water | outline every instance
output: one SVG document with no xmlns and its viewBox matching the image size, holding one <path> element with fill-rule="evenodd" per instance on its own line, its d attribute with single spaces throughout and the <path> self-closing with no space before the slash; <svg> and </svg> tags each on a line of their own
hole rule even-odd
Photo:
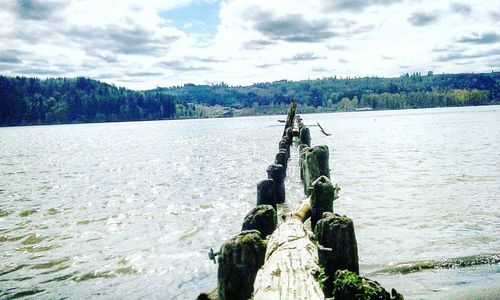
<svg viewBox="0 0 500 300">
<path fill-rule="evenodd" d="M 218 249 L 222 242 L 239 231 L 244 216 L 255 204 L 255 183 L 267 177 L 265 169 L 274 160 L 282 130 L 276 121 L 281 116 L 244 118 L 0 128 L 0 298 L 22 297 L 45 298 L 128 298 L 194 299 L 197 293 L 215 288 L 217 265 L 207 259 L 209 248 Z M 334 136 L 324 137 L 316 127 L 312 127 L 312 145 L 325 144 L 330 148 L 333 181 L 341 186 L 341 196 L 334 204 L 336 212 L 350 216 L 354 221 L 358 243 L 361 272 L 389 287 L 395 287 L 409 299 L 423 299 L 468 294 L 461 291 L 484 291 L 487 286 L 495 296 L 500 290 L 500 268 L 498 264 L 457 269 L 424 271 L 405 275 L 375 272 L 394 263 L 430 259 L 439 259 L 500 252 L 500 106 L 302 115 L 306 124 L 319 123 Z M 286 180 L 288 205 L 293 208 L 303 197 L 294 155 Z"/>
</svg>

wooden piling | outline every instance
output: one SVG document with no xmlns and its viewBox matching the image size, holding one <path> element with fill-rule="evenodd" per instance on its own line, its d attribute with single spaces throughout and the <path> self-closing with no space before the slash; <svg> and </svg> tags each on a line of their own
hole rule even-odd
<svg viewBox="0 0 500 300">
<path fill-rule="evenodd" d="M 276 210 L 277 210 L 277 206 L 275 184 L 273 179 L 267 179 L 260 181 L 257 185 L 257 205 L 270 205 Z"/>
<path fill-rule="evenodd" d="M 258 230 L 260 233 L 262 238 L 265 238 L 269 235 L 273 233 L 276 228 L 277 224 L 277 217 L 276 210 L 270 205 L 259 205 L 254 208 L 245 216 L 244 221 L 242 227 L 242 231 L 249 230 Z"/>
<path fill-rule="evenodd" d="M 326 277 L 333 278 L 335 274 L 338 270 L 349 270 L 359 275 L 359 270 L 357 244 L 355 235 L 353 222 L 350 218 L 329 212 L 325 212 L 322 219 L 319 220 L 314 230 L 315 237 L 321 246 L 319 250 L 319 263 L 324 269 Z M 325 292 L 327 296 L 331 296 L 333 292 L 333 281 L 329 281 L 325 283 Z"/>
<path fill-rule="evenodd" d="M 300 129 L 300 136 L 299 134 L 300 144 L 305 144 L 310 147 L 311 145 L 311 140 L 310 131 L 308 127 L 304 126 Z"/>
<path fill-rule="evenodd" d="M 323 217 L 323 213 L 328 212 L 333 212 L 333 202 L 337 197 L 337 188 L 333 186 L 331 182 L 328 177 L 322 175 L 318 178 L 312 183 L 310 198 L 311 214 L 311 227 L 313 231 L 317 222 Z"/>
<path fill-rule="evenodd" d="M 218 262 L 218 292 L 220 300 L 245 299 L 251 298 L 253 290 L 253 285 L 258 270 L 263 265 L 266 251 L 266 247 L 265 242 L 261 238 L 260 232 L 256 230 L 244 231 L 224 243 L 221 247 Z"/>
<path fill-rule="evenodd" d="M 286 172 L 288 163 L 288 159 L 286 154 L 286 150 L 282 149 L 280 149 L 280 151 L 276 154 L 275 163 L 276 164 L 282 165 L 286 176 Z"/>
<path fill-rule="evenodd" d="M 328 146 L 324 145 L 316 146 L 305 150 L 304 167 L 304 189 L 307 196 L 311 193 L 310 188 L 312 187 L 312 183 L 318 178 L 323 175 L 330 178 L 329 159 L 329 151 Z"/>
<path fill-rule="evenodd" d="M 285 186 L 284 182 L 285 176 L 285 171 L 282 165 L 278 164 L 272 164 L 267 168 L 268 178 L 273 180 L 274 182 L 275 191 L 276 195 L 276 202 L 279 203 L 284 203 L 285 201 Z"/>
</svg>

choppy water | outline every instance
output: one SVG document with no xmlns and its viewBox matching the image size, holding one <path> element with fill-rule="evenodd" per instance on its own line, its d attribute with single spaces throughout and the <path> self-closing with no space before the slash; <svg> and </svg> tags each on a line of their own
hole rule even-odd
<svg viewBox="0 0 500 300">
<path fill-rule="evenodd" d="M 218 248 L 223 241 L 239 231 L 244 216 L 255 204 L 255 184 L 266 177 L 265 169 L 273 161 L 282 131 L 275 117 L 246 118 L 0 128 L 0 298 L 23 296 L 37 298 L 128 298 L 193 299 L 200 292 L 216 286 L 216 265 L 207 258 L 209 248 Z M 341 196 L 334 204 L 336 212 L 346 214 L 354 220 L 362 273 L 368 274 L 394 263 L 427 259 L 439 259 L 500 252 L 500 106 L 303 115 L 306 124 L 319 123 L 334 136 L 325 137 L 312 126 L 313 145 L 325 144 L 330 147 L 333 180 L 342 187 Z M 425 271 L 403 275 L 375 273 L 370 277 L 404 293 L 407 299 L 453 296 L 455 292 L 482 290 L 487 285 L 496 296 L 499 291 L 500 265 L 483 265 L 469 268 Z M 288 203 L 292 207 L 302 199 L 302 193 L 294 156 L 286 182 Z"/>
</svg>

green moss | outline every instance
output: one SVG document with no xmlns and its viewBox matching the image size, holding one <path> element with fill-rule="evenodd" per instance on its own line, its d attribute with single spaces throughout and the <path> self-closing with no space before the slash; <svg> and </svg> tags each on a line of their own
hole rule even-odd
<svg viewBox="0 0 500 300">
<path fill-rule="evenodd" d="M 322 267 L 320 267 L 319 271 L 316 278 L 319 284 L 321 289 L 324 290 L 325 288 L 325 284 L 328 279 L 328 277 L 325 272 L 325 269 Z"/>
<path fill-rule="evenodd" d="M 37 210 L 35 209 L 31 209 L 24 211 L 19 214 L 20 217 L 27 217 L 37 212 Z"/>
<path fill-rule="evenodd" d="M 11 214 L 12 212 L 13 211 L 4 210 L 0 210 L 0 217 L 5 217 Z"/>
</svg>

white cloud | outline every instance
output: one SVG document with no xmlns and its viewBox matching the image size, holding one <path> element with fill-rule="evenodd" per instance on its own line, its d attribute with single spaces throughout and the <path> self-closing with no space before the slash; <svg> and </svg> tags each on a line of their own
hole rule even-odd
<svg viewBox="0 0 500 300">
<path fill-rule="evenodd" d="M 1 72 L 5 75 L 60 76 L 87 76 L 133 88 L 151 88 L 192 82 L 199 83 L 224 81 L 230 84 L 250 84 L 256 82 L 286 79 L 296 80 L 336 75 L 349 76 L 397 76 L 404 72 L 425 72 L 432 69 L 436 72 L 490 71 L 492 63 L 498 56 L 498 38 L 500 34 L 492 14 L 500 9 L 496 1 L 471 1 L 391 0 L 339 2 L 335 5 L 326 0 L 312 0 L 307 2 L 295 0 L 255 1 L 240 0 L 206 1 L 219 6 L 217 33 L 210 36 L 187 32 L 188 28 L 176 28 L 174 24 L 162 18 L 160 13 L 179 7 L 189 8 L 192 3 L 203 0 L 144 1 L 122 0 L 102 1 L 98 0 L 74 1 L 11 0 L 5 3 L 0 10 L 0 58 L 4 59 Z M 464 56 L 457 55 L 457 46 L 464 52 Z"/>
</svg>

